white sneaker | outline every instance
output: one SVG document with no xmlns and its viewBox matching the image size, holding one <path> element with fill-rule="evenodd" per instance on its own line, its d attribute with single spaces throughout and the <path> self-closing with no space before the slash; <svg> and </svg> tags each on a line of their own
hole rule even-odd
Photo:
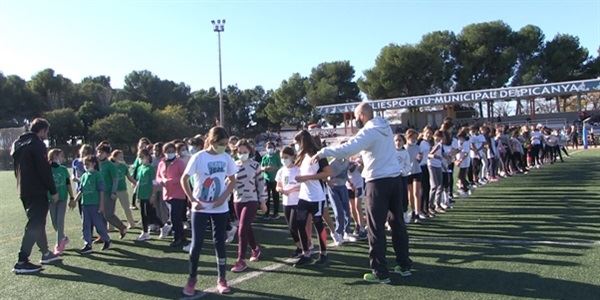
<svg viewBox="0 0 600 300">
<path fill-rule="evenodd" d="M 189 244 L 183 247 L 182 250 L 185 252 L 189 253 L 191 250 L 191 243 L 189 243 Z"/>
<path fill-rule="evenodd" d="M 232 229 L 227 232 L 227 236 L 226 243 L 230 243 L 234 241 L 236 233 L 238 228 L 236 226 L 232 226 Z"/>
<path fill-rule="evenodd" d="M 160 232 L 159 239 L 163 239 L 168 238 L 169 233 L 171 230 L 173 225 L 165 224 L 162 228 Z"/>
<path fill-rule="evenodd" d="M 140 241 L 146 241 L 151 239 L 150 235 L 148 234 L 150 233 L 142 232 L 138 238 L 135 240 Z"/>
<path fill-rule="evenodd" d="M 343 241 L 346 242 L 356 242 L 357 240 L 358 239 L 354 236 L 347 233 L 345 233 L 343 237 Z"/>
<path fill-rule="evenodd" d="M 403 217 L 405 224 L 409 224 L 411 223 L 411 219 L 412 213 L 407 211 L 407 212 L 403 214 Z"/>
<path fill-rule="evenodd" d="M 343 237 L 337 233 L 333 233 L 333 237 L 334 241 L 333 245 L 337 247 L 343 245 L 344 241 Z"/>
</svg>

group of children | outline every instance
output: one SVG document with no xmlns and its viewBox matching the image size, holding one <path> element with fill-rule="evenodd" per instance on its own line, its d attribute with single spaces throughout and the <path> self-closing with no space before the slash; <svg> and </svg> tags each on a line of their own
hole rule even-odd
<svg viewBox="0 0 600 300">
<path fill-rule="evenodd" d="M 110 227 L 118 231 L 121 239 L 136 226 L 132 210 L 140 209 L 141 231 L 136 241 L 147 241 L 153 226 L 160 233 L 159 238 L 166 238 L 173 232 L 172 246 L 189 252 L 189 278 L 182 292 L 189 297 L 195 294 L 198 262 L 206 227 L 210 224 L 217 258 L 218 272 L 217 288 L 220 293 L 230 292 L 226 279 L 226 243 L 238 238 L 238 253 L 231 272 L 243 272 L 248 268 L 247 257 L 251 263 L 262 259 L 262 251 L 252 226 L 260 207 L 266 221 L 279 219 L 279 193 L 283 199 L 283 213 L 296 248 L 290 256 L 295 258 L 294 266 L 299 267 L 311 263 L 322 265 L 327 263 L 328 236 L 332 238 L 334 246 L 367 238 L 365 217 L 361 204 L 365 186 L 361 173 L 363 167 L 360 157 L 313 161 L 313 157 L 321 147 L 321 140 L 304 130 L 295 135 L 294 144 L 279 150 L 269 142 L 262 157 L 252 141 L 229 136 L 222 127 L 213 127 L 208 134 L 181 141 L 151 144 L 147 138 L 140 139 L 135 162 L 130 166 L 126 164 L 121 150 L 113 149 L 108 142 L 101 142 L 95 150 L 89 145 L 81 146 L 78 159 L 74 159 L 72 177 L 64 165 L 64 152 L 52 148 L 48 153 L 60 199 L 50 205 L 50 213 L 57 236 L 55 254 L 61 255 L 69 241 L 64 232 L 64 219 L 67 206 L 73 209 L 78 206 L 82 220 L 83 254 L 90 253 L 94 242 L 103 243 L 103 251 L 110 248 L 111 240 L 108 234 Z M 475 187 L 526 171 L 545 163 L 554 163 L 563 150 L 568 155 L 560 138 L 555 132 L 542 127 L 471 126 L 453 130 L 452 122 L 446 121 L 437 131 L 428 126 L 419 133 L 411 129 L 394 137 L 403 180 L 405 222 L 420 222 L 450 209 L 454 203 L 453 172 L 458 169 L 457 196 L 466 197 Z M 114 215 L 117 199 L 125 212 L 127 225 Z M 313 227 L 317 232 L 319 246 L 318 259 L 313 261 L 313 253 L 317 253 L 312 243 Z M 133 185 L 133 198 L 130 206 L 127 182 Z M 185 228 L 191 229 L 191 243 L 187 240 Z M 100 237 L 93 241 L 93 228 Z M 329 207 L 334 212 L 334 220 L 330 218 Z M 74 193 L 70 182 L 76 183 Z"/>
</svg>

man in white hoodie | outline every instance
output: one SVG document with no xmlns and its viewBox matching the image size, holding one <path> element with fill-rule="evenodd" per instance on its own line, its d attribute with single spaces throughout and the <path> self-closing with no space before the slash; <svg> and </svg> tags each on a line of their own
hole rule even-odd
<svg viewBox="0 0 600 300">
<path fill-rule="evenodd" d="M 394 135 L 387 121 L 379 117 L 374 118 L 372 107 L 366 103 L 361 103 L 355 110 L 354 114 L 359 132 L 346 143 L 338 146 L 326 147 L 322 149 L 313 157 L 313 161 L 317 161 L 321 158 L 329 157 L 342 158 L 349 157 L 360 152 L 364 165 L 362 174 L 366 182 L 366 198 L 370 265 L 373 272 L 364 275 L 363 279 L 369 282 L 390 283 L 389 273 L 385 256 L 386 246 L 385 223 L 389 221 L 392 231 L 392 242 L 395 253 L 397 265 L 392 272 L 405 276 L 410 276 L 412 262 L 409 257 L 409 251 L 408 234 L 403 220 L 402 193 L 401 176 L 401 168 L 396 156 L 396 151 L 393 139 Z"/>
</svg>

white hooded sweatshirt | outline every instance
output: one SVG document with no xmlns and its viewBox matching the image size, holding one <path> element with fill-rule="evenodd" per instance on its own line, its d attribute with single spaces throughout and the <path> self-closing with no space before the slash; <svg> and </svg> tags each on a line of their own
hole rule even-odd
<svg viewBox="0 0 600 300">
<path fill-rule="evenodd" d="M 401 175 L 401 167 L 397 157 L 396 151 L 393 139 L 393 133 L 388 123 L 384 118 L 376 117 L 366 123 L 362 129 L 346 143 L 336 146 L 325 147 L 316 154 L 321 158 L 325 157 L 346 158 L 360 152 L 364 165 L 362 175 L 367 182 L 382 178 L 397 177 Z"/>
</svg>

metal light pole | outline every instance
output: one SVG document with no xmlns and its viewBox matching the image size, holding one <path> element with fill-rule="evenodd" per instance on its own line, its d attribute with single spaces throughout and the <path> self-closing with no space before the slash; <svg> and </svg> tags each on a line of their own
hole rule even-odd
<svg viewBox="0 0 600 300">
<path fill-rule="evenodd" d="M 218 40 L 219 62 L 219 85 L 220 89 L 219 96 L 219 126 L 223 127 L 225 126 L 224 111 L 224 107 L 222 95 L 223 91 L 222 86 L 222 76 L 221 53 L 221 40 L 220 33 L 224 31 L 225 19 L 221 20 L 213 20 L 210 22 L 214 25 L 214 30 L 218 35 Z"/>
</svg>

